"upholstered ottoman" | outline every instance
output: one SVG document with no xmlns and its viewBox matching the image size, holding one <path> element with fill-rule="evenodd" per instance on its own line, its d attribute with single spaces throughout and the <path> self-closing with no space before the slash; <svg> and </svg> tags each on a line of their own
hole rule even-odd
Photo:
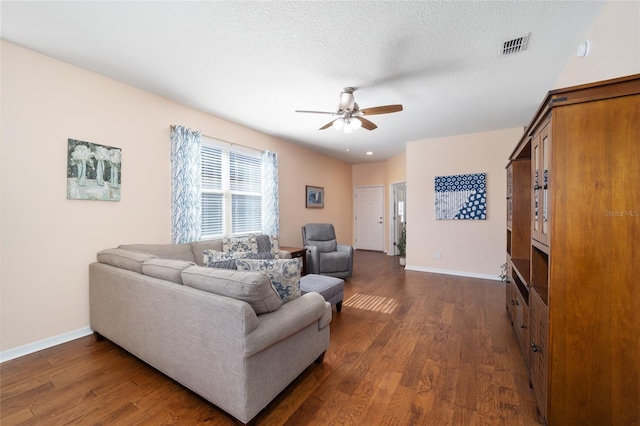
<svg viewBox="0 0 640 426">
<path fill-rule="evenodd" d="M 309 275 L 302 276 L 300 281 L 301 293 L 316 292 L 323 296 L 326 301 L 336 306 L 337 312 L 341 311 L 342 304 L 344 296 L 344 280 L 339 278 L 329 276 L 313 274 L 307 274 Z"/>
</svg>

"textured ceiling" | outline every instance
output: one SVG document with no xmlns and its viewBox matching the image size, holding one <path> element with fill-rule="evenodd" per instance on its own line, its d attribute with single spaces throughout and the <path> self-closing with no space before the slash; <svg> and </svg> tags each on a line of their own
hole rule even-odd
<svg viewBox="0 0 640 426">
<path fill-rule="evenodd" d="M 405 142 L 525 125 L 591 27 L 603 5 L 603 1 L 473 1 L 453 1 L 227 2 L 153 1 L 131 2 L 1 2 L 1 38 L 221 117 L 352 163 L 380 161 L 403 152 Z M 379 128 L 373 131 L 362 129 L 348 135 L 330 129 L 318 131 L 332 116 L 294 113 L 295 109 L 335 111 L 341 89 L 348 86 L 356 87 L 355 98 L 361 108 L 400 103 L 404 105 L 404 112 L 369 117 Z M 527 50 L 508 57 L 500 56 L 502 42 L 531 33 Z"/>
</svg>

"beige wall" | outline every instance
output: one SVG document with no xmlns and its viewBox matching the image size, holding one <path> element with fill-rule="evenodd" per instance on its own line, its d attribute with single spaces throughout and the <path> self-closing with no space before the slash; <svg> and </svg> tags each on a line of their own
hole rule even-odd
<svg viewBox="0 0 640 426">
<path fill-rule="evenodd" d="M 493 278 L 500 274 L 500 265 L 504 263 L 506 210 L 506 166 L 508 157 L 523 133 L 523 127 L 412 142 L 407 144 L 407 269 Z M 487 173 L 487 219 L 482 221 L 466 220 L 435 220 L 435 199 L 434 180 L 436 176 L 477 173 Z M 441 259 L 435 259 L 435 251 L 441 251 Z"/>
<path fill-rule="evenodd" d="M 593 26 L 583 40 L 589 40 L 591 44 L 590 53 L 585 58 L 580 58 L 574 53 L 559 77 L 554 88 L 561 88 L 640 73 L 640 1 L 613 1 L 609 0 L 605 5 Z"/>
<path fill-rule="evenodd" d="M 2 41 L 1 110 L 2 129 L 0 178 L 1 186 L 0 234 L 1 352 L 88 327 L 88 264 L 95 260 L 96 251 L 126 243 L 147 242 L 170 243 L 170 202 L 169 125 L 178 124 L 201 130 L 204 134 L 260 149 L 270 149 L 278 152 L 280 169 L 280 223 L 282 244 L 301 245 L 301 227 L 305 222 L 324 221 L 335 223 L 338 238 L 349 241 L 352 237 L 351 220 L 352 214 L 351 165 L 341 162 L 84 70 Z M 121 202 L 66 200 L 66 151 L 68 137 L 123 148 Z M 306 209 L 304 202 L 305 183 L 325 187 L 326 201 L 324 209 Z"/>
<path fill-rule="evenodd" d="M 405 182 L 406 180 L 406 152 L 393 157 L 388 160 L 387 167 L 387 173 L 389 184 Z"/>
</svg>

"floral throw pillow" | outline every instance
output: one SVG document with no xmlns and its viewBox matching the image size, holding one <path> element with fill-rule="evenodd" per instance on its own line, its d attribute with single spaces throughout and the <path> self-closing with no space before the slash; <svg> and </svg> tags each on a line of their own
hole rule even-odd
<svg viewBox="0 0 640 426">
<path fill-rule="evenodd" d="M 301 261 L 297 258 L 293 259 L 254 260 L 246 259 L 237 259 L 236 263 L 238 271 L 259 271 L 267 275 L 273 286 L 277 291 L 285 304 L 301 295 L 300 287 Z"/>
<path fill-rule="evenodd" d="M 222 243 L 222 247 L 224 252 L 251 252 L 258 253 L 258 248 L 256 239 L 253 235 L 248 237 L 228 237 L 223 238 Z"/>
<path fill-rule="evenodd" d="M 235 260 L 244 256 L 248 253 L 244 252 L 222 252 L 214 250 L 203 250 L 203 265 L 209 267 L 228 269 L 236 269 Z"/>
<path fill-rule="evenodd" d="M 244 258 L 251 259 L 274 259 L 274 256 L 270 253 L 237 252 L 229 252 L 229 253 L 212 250 L 203 250 L 203 266 L 222 269 L 237 269 L 236 263 L 236 259 Z"/>
<path fill-rule="evenodd" d="M 269 236 L 270 244 L 270 251 L 272 255 L 273 255 L 275 259 L 279 259 L 279 254 L 280 250 L 279 241 L 278 235 L 271 235 Z"/>
</svg>

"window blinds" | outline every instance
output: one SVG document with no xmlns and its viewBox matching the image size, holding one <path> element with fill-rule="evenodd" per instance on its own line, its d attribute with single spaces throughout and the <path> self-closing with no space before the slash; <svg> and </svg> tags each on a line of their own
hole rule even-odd
<svg viewBox="0 0 640 426">
<path fill-rule="evenodd" d="M 262 184 L 260 151 L 255 152 L 211 140 L 204 139 L 201 150 L 202 170 L 202 238 L 211 238 L 228 235 L 235 235 L 260 232 L 261 224 Z"/>
</svg>

